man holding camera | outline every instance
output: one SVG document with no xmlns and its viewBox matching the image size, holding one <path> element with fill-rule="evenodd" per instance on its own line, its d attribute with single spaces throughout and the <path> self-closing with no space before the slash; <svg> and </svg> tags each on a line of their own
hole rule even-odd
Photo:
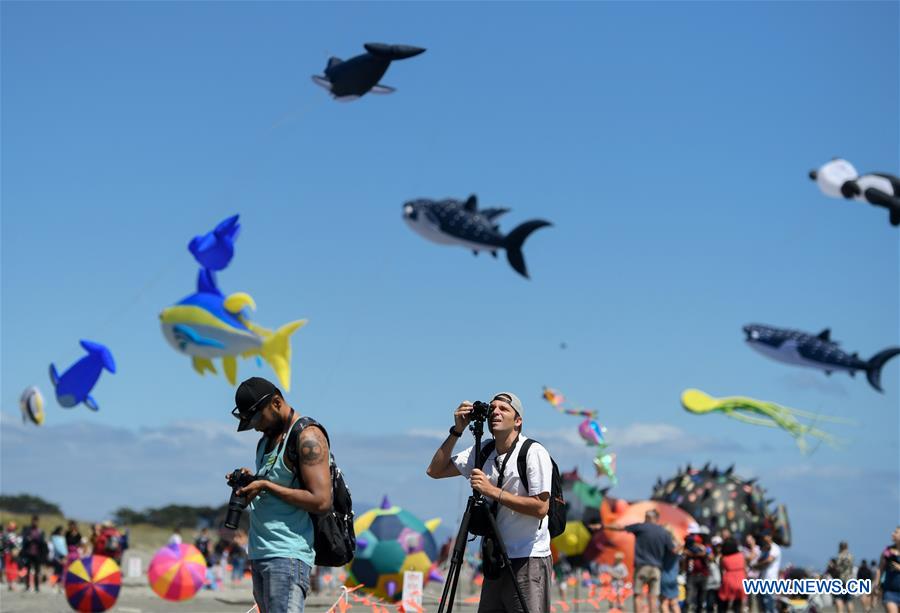
<svg viewBox="0 0 900 613">
<path fill-rule="evenodd" d="M 246 468 L 241 469 L 245 484 L 233 493 L 249 501 L 249 557 L 252 566 L 253 594 L 261 613 L 302 613 L 309 588 L 309 576 L 315 558 L 313 522 L 310 514 L 320 514 L 330 510 L 332 492 L 328 442 L 322 430 L 314 426 L 305 427 L 296 439 L 298 466 L 293 466 L 285 448 L 292 426 L 300 417 L 286 401 L 278 388 L 266 379 L 254 377 L 243 382 L 237 389 L 233 415 L 240 420 L 238 432 L 253 429 L 264 434 L 257 445 L 255 474 Z"/>
<path fill-rule="evenodd" d="M 533 443 L 527 453 L 526 464 L 527 484 L 521 481 L 517 467 L 518 452 L 527 438 L 522 433 L 523 405 L 515 394 L 504 392 L 494 396 L 490 404 L 488 427 L 494 438 L 494 447 L 482 466 L 477 466 L 473 446 L 453 456 L 452 452 L 457 439 L 462 436 L 470 420 L 486 417 L 473 414 L 473 403 L 463 401 L 453 414 L 455 422 L 448 437 L 435 454 L 427 470 L 428 476 L 437 479 L 463 475 L 468 478 L 474 491 L 483 495 L 495 516 L 499 535 L 507 549 L 516 580 L 524 596 L 529 613 L 547 613 L 550 608 L 550 576 L 552 565 L 547 517 L 552 479 L 552 465 L 549 453 L 539 444 Z M 508 573 L 504 571 L 496 578 L 484 578 L 478 612 L 517 612 L 522 610 L 515 588 Z"/>
</svg>

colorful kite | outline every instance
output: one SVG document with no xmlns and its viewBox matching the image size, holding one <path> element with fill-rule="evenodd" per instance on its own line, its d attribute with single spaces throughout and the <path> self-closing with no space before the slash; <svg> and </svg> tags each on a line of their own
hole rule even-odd
<svg viewBox="0 0 900 613">
<path fill-rule="evenodd" d="M 62 407 L 70 408 L 82 403 L 95 412 L 99 410 L 99 405 L 90 394 L 97 382 L 104 368 L 112 373 L 116 372 L 115 362 L 111 353 L 108 348 L 101 344 L 81 339 L 80 344 L 89 354 L 79 360 L 60 376 L 54 364 L 50 363 L 49 372 L 50 378 L 54 388 L 57 400 Z"/>
<path fill-rule="evenodd" d="M 608 446 L 603 436 L 607 429 L 591 419 L 587 418 L 579 425 L 579 433 L 582 439 L 590 446 L 598 446 L 602 449 Z"/>
<path fill-rule="evenodd" d="M 568 408 L 564 407 L 565 399 L 562 393 L 557 390 L 544 386 L 542 397 L 556 408 L 560 413 L 577 416 L 581 416 L 592 419 L 597 417 L 597 411 L 588 410 L 580 408 L 576 409 Z"/>
<path fill-rule="evenodd" d="M 290 336 L 308 321 L 304 319 L 291 322 L 274 331 L 262 327 L 250 321 L 247 315 L 247 309 L 255 310 L 256 304 L 247 293 L 235 293 L 226 298 L 217 287 L 211 273 L 204 269 L 198 275 L 197 292 L 185 298 L 175 305 L 164 309 L 160 315 L 161 328 L 166 339 L 178 352 L 191 356 L 194 369 L 202 376 L 207 371 L 217 373 L 211 359 L 221 358 L 226 378 L 233 386 L 236 382 L 237 370 L 237 357 L 247 358 L 259 355 L 272 367 L 285 391 L 290 390 L 291 372 L 291 353 Z"/>
<path fill-rule="evenodd" d="M 618 482 L 616 471 L 616 453 L 598 454 L 598 456 L 594 458 L 593 462 L 598 476 L 604 476 L 608 478 L 612 486 L 616 486 Z"/>
<path fill-rule="evenodd" d="M 44 403 L 42 395 L 39 389 L 34 386 L 26 388 L 20 397 L 20 408 L 22 415 L 23 422 L 29 421 L 36 425 L 41 425 L 44 421 L 45 416 L 44 409 Z"/>
<path fill-rule="evenodd" d="M 888 210 L 890 223 L 894 226 L 900 226 L 900 178 L 891 174 L 873 173 L 860 176 L 851 163 L 838 157 L 818 169 L 810 172 L 809 177 L 816 182 L 821 191 L 827 196 L 862 201 Z"/>
<path fill-rule="evenodd" d="M 392 94 L 396 89 L 379 83 L 392 61 L 414 57 L 424 52 L 424 48 L 405 45 L 391 45 L 379 43 L 366 43 L 364 46 L 367 52 L 345 61 L 335 57 L 329 58 L 323 75 L 316 75 L 312 77 L 313 82 L 329 91 L 333 98 L 340 101 L 349 101 L 357 99 L 370 92 L 376 94 Z"/>
<path fill-rule="evenodd" d="M 805 437 L 813 437 L 834 447 L 839 447 L 840 440 L 812 425 L 802 424 L 797 418 L 811 419 L 813 422 L 852 423 L 845 420 L 790 408 L 773 403 L 740 396 L 715 398 L 697 389 L 688 389 L 682 393 L 681 402 L 684 409 L 695 414 L 703 414 L 719 412 L 745 423 L 761 426 L 783 429 L 794 437 L 802 452 L 806 453 L 808 449 Z"/>
</svg>

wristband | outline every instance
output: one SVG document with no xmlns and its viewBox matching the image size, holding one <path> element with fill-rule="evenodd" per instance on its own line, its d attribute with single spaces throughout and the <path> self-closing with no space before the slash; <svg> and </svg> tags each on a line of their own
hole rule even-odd
<svg viewBox="0 0 900 613">
<path fill-rule="evenodd" d="M 448 433 L 458 438 L 462 436 L 464 434 L 461 432 L 457 432 L 459 431 L 455 430 L 455 426 L 451 426 Z"/>
</svg>

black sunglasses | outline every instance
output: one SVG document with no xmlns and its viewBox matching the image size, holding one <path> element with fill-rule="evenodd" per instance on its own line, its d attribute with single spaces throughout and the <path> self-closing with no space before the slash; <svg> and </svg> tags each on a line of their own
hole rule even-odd
<svg viewBox="0 0 900 613">
<path fill-rule="evenodd" d="M 265 395 L 250 407 L 243 412 L 237 407 L 234 408 L 231 413 L 236 419 L 241 420 L 251 418 L 259 411 L 266 407 L 260 405 L 274 395 L 270 393 Z"/>
</svg>

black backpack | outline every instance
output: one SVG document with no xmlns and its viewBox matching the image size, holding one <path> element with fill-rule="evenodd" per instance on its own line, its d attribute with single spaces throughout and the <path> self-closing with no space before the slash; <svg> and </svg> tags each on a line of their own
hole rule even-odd
<svg viewBox="0 0 900 613">
<path fill-rule="evenodd" d="M 562 480 L 555 460 L 551 457 L 552 470 L 551 487 L 549 502 L 549 509 L 547 517 L 549 533 L 551 538 L 558 536 L 564 532 L 566 524 L 566 505 L 562 491 Z M 517 470 L 521 481 L 527 489 L 528 482 L 527 477 L 527 455 L 531 445 L 538 442 L 530 438 L 522 443 L 517 458 Z M 481 451 L 478 466 L 482 468 L 495 447 L 495 443 L 493 439 L 486 442 Z"/>
<path fill-rule="evenodd" d="M 315 564 L 319 566 L 338 567 L 348 564 L 353 558 L 356 547 L 356 539 L 353 521 L 352 498 L 341 471 L 336 464 L 333 453 L 330 453 L 330 468 L 332 487 L 332 507 L 328 512 L 321 514 L 310 513 L 314 529 Z M 303 483 L 299 471 L 298 439 L 301 432 L 309 426 L 316 426 L 324 433 L 331 452 L 330 440 L 326 431 L 320 423 L 309 417 L 300 417 L 292 427 L 287 437 L 285 453 L 294 468 L 294 477 L 302 488 Z"/>
</svg>

